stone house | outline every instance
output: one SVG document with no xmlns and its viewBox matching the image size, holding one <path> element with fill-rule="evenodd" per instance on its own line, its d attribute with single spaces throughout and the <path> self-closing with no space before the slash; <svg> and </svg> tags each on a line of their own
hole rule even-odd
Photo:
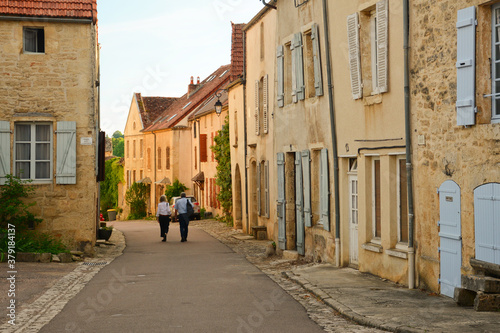
<svg viewBox="0 0 500 333">
<path fill-rule="evenodd" d="M 185 193 L 194 194 L 195 189 L 191 186 L 193 176 L 191 167 L 197 158 L 199 162 L 199 150 L 196 156 L 192 149 L 193 145 L 192 130 L 189 125 L 189 116 L 196 112 L 200 106 L 206 103 L 208 99 L 212 99 L 215 92 L 226 84 L 229 79 L 230 65 L 222 66 L 202 81 L 194 82 L 193 77 L 188 87 L 188 92 L 180 98 L 149 97 L 143 97 L 139 94 L 134 94 L 131 105 L 124 133 L 125 147 L 125 163 L 124 168 L 126 184 L 124 190 L 128 189 L 132 183 L 140 181 L 150 186 L 147 213 L 155 214 L 159 197 L 164 193 L 166 186 L 178 180 L 189 188 Z M 124 211 L 128 211 L 128 207 L 124 206 Z"/>
<path fill-rule="evenodd" d="M 33 1 L 14 2 L 2 1 L 0 5 L 0 95 L 2 102 L 0 106 L 0 183 L 5 184 L 5 174 L 12 174 L 31 181 L 36 190 L 31 200 L 37 203 L 32 209 L 34 214 L 44 221 L 35 228 L 50 233 L 61 239 L 69 248 L 91 252 L 95 242 L 99 203 L 98 188 L 98 154 L 98 142 L 105 137 L 100 133 L 98 95 L 99 91 L 99 51 L 97 37 L 97 6 L 95 0 L 81 0 L 71 2 Z"/>
<path fill-rule="evenodd" d="M 411 107 L 415 187 L 415 217 L 417 281 L 419 285 L 452 297 L 456 287 L 461 287 L 468 277 L 479 273 L 481 265 L 492 266 L 500 274 L 500 89 L 499 54 L 500 1 L 463 0 L 451 1 L 443 0 L 436 3 L 429 1 L 411 2 L 410 13 L 410 33 Z"/>
</svg>

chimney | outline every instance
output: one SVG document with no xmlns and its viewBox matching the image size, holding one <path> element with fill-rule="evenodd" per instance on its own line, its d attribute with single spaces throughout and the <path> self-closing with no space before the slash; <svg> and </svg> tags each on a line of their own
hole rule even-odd
<svg viewBox="0 0 500 333">
<path fill-rule="evenodd" d="M 197 80 L 197 84 L 194 84 L 194 78 L 195 77 L 191 76 L 190 83 L 188 86 L 188 98 L 195 92 L 196 92 L 200 85 L 200 79 L 198 76 Z"/>
<path fill-rule="evenodd" d="M 197 79 L 197 83 L 199 86 L 200 82 L 200 78 L 198 75 Z"/>
</svg>

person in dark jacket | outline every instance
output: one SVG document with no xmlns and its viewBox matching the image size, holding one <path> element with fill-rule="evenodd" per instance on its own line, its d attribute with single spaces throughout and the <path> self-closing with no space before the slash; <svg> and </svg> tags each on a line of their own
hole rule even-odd
<svg viewBox="0 0 500 333">
<path fill-rule="evenodd" d="M 188 198 L 186 198 L 186 195 L 183 191 L 181 194 L 181 198 L 176 201 L 175 206 L 175 218 L 177 218 L 177 214 L 179 214 L 178 221 L 179 221 L 181 238 L 181 242 L 185 242 L 187 241 L 189 221 L 188 211 L 187 206 L 192 204 Z"/>
<path fill-rule="evenodd" d="M 167 203 L 166 201 L 166 197 L 167 196 L 163 195 L 160 197 L 160 202 L 159 202 L 156 214 L 156 216 L 160 226 L 160 234 L 163 239 L 162 242 L 166 242 L 167 235 L 169 230 L 169 226 L 171 214 L 171 212 L 168 201 Z"/>
</svg>

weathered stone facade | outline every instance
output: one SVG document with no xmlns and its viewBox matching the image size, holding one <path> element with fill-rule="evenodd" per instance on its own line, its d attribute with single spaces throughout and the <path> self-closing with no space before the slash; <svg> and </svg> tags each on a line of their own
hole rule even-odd
<svg viewBox="0 0 500 333">
<path fill-rule="evenodd" d="M 50 125 L 50 149 L 47 153 L 50 157 L 50 177 L 42 181 L 34 180 L 32 184 L 36 190 L 30 201 L 37 201 L 32 213 L 44 220 L 36 229 L 47 231 L 60 238 L 72 249 L 78 249 L 90 252 L 96 238 L 97 210 L 98 204 L 96 174 L 97 166 L 97 140 L 99 132 L 99 116 L 97 84 L 98 80 L 98 49 L 96 24 L 86 19 L 74 19 L 69 23 L 53 19 L 37 20 L 28 18 L 12 20 L 4 17 L 0 19 L 0 97 L 3 101 L 0 105 L 0 113 L 2 121 L 7 121 L 10 129 L 10 147 L 1 146 L 4 151 L 10 151 L 11 160 L 8 161 L 10 173 L 14 174 L 16 170 L 15 156 L 16 124 L 32 124 L 41 123 Z M 57 141 L 57 132 L 60 128 L 59 122 L 76 122 L 76 163 L 76 184 L 60 185 L 57 181 L 58 146 L 64 144 Z M 41 53 L 24 52 L 23 39 L 23 29 L 31 27 L 43 29 L 45 41 L 45 51 Z"/>
</svg>

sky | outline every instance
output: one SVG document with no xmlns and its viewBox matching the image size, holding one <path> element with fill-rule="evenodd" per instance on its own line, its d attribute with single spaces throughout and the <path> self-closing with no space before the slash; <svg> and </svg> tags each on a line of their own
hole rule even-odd
<svg viewBox="0 0 500 333">
<path fill-rule="evenodd" d="M 231 23 L 248 23 L 263 7 L 261 0 L 144 0 L 140 1 L 126 0 L 98 0 L 98 8 L 101 78 L 100 82 L 101 94 L 101 128 L 109 137 L 117 130 L 123 133 L 132 99 L 133 93 L 137 92 L 145 96 L 180 97 L 186 93 L 191 76 L 205 78 L 219 67 L 230 63 L 231 39 Z"/>
</svg>

